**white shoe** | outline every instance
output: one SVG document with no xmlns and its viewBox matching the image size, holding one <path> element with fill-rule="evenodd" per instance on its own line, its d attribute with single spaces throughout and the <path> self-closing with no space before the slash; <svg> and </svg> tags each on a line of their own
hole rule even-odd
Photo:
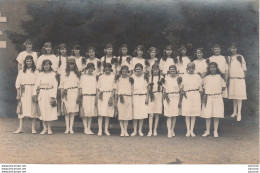
<svg viewBox="0 0 260 173">
<path fill-rule="evenodd" d="M 238 115 L 237 117 L 237 121 L 241 121 L 241 115 Z"/>
<path fill-rule="evenodd" d="M 130 135 L 132 136 L 136 136 L 137 134 L 137 132 L 135 131 Z"/>
<path fill-rule="evenodd" d="M 205 131 L 205 133 L 201 136 L 206 137 L 210 135 L 210 133 L 209 132 Z"/>
<path fill-rule="evenodd" d="M 124 133 L 122 131 L 120 135 L 122 137 L 124 137 Z"/>
<path fill-rule="evenodd" d="M 39 134 L 43 135 L 47 133 L 47 130 L 45 129 Z"/>
<path fill-rule="evenodd" d="M 187 130 L 186 137 L 190 137 L 190 131 L 188 131 Z"/>
<path fill-rule="evenodd" d="M 70 129 L 70 134 L 74 134 L 74 133 L 73 129 Z"/>
<path fill-rule="evenodd" d="M 144 136 L 142 132 L 142 131 L 137 132 L 139 133 L 139 136 Z"/>
<path fill-rule="evenodd" d="M 156 136 L 157 136 L 157 131 L 154 131 L 153 135 Z"/>
<path fill-rule="evenodd" d="M 68 129 L 63 133 L 68 134 L 69 133 L 69 129 Z"/>
<path fill-rule="evenodd" d="M 36 134 L 37 133 L 35 129 L 32 129 L 32 134 Z"/>
<path fill-rule="evenodd" d="M 176 136 L 175 135 L 175 134 L 172 130 L 172 137 Z"/>
<path fill-rule="evenodd" d="M 48 129 L 48 135 L 52 135 L 52 131 L 49 131 Z"/>
<path fill-rule="evenodd" d="M 102 131 L 98 131 L 98 136 L 102 136 Z"/>
<path fill-rule="evenodd" d="M 192 133 L 191 131 L 191 136 L 194 137 L 196 136 L 193 131 Z"/>
<path fill-rule="evenodd" d="M 105 133 L 107 136 L 111 136 L 110 135 L 109 131 L 105 131 Z"/>
<path fill-rule="evenodd" d="M 89 128 L 88 132 L 91 136 L 92 135 L 94 134 Z"/>
<path fill-rule="evenodd" d="M 129 135 L 126 131 L 124 135 L 125 137 L 129 137 Z"/>
<path fill-rule="evenodd" d="M 152 132 L 150 130 L 147 135 L 148 137 L 152 136 Z"/>
<path fill-rule="evenodd" d="M 22 131 L 19 127 L 15 132 L 12 133 L 17 134 L 22 133 Z"/>
<path fill-rule="evenodd" d="M 218 132 L 214 131 L 214 136 L 215 138 L 219 137 L 218 134 Z"/>
<path fill-rule="evenodd" d="M 232 117 L 232 118 L 237 116 L 238 115 L 233 113 L 230 117 Z"/>
<path fill-rule="evenodd" d="M 172 138 L 172 133 L 170 132 L 168 132 L 168 138 Z"/>
</svg>

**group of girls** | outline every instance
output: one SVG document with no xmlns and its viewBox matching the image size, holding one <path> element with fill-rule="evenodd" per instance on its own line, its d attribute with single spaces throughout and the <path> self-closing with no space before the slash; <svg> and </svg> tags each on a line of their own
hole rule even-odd
<svg viewBox="0 0 260 173">
<path fill-rule="evenodd" d="M 210 130 L 211 118 L 214 118 L 214 137 L 218 137 L 218 130 L 219 118 L 224 118 L 224 109 L 223 98 L 233 99 L 233 113 L 231 117 L 237 117 L 237 121 L 241 121 L 242 100 L 247 99 L 245 79 L 246 73 L 246 63 L 243 56 L 237 53 L 237 46 L 233 43 L 229 49 L 230 56 L 226 57 L 222 56 L 220 46 L 216 43 L 212 48 L 213 55 L 205 59 L 203 47 L 195 50 L 195 58 L 187 57 L 187 47 L 183 45 L 179 48 L 179 56 L 174 55 L 172 46 L 165 46 L 162 57 L 158 58 L 158 50 L 154 47 L 149 48 L 146 59 L 146 53 L 142 45 L 137 46 L 134 52 L 133 57 L 129 55 L 127 45 L 123 44 L 119 50 L 119 57 L 113 56 L 113 45 L 107 44 L 104 50 L 105 54 L 100 60 L 95 55 L 96 51 L 95 47 L 88 47 L 86 54 L 86 58 L 81 55 L 81 48 L 79 44 L 74 45 L 71 56 L 68 56 L 66 44 L 60 44 L 57 55 L 52 54 L 52 46 L 50 42 L 45 43 L 42 50 L 42 54 L 38 59 L 36 53 L 32 51 L 32 42 L 28 39 L 24 44 L 26 50 L 20 53 L 17 58 L 19 72 L 16 82 L 18 106 L 17 111 L 20 122 L 19 128 L 14 133 L 22 133 L 23 118 L 28 117 L 32 118 L 32 133 L 36 133 L 35 126 L 36 117 L 42 120 L 43 126 L 42 134 L 52 134 L 51 122 L 58 119 L 59 115 L 65 115 L 66 133 L 74 134 L 73 128 L 74 118 L 77 114 L 82 118 L 85 134 L 94 134 L 91 130 L 92 117 L 98 117 L 98 135 L 100 136 L 104 133 L 109 136 L 109 120 L 113 117 L 118 118 L 121 129 L 121 136 L 128 136 L 128 121 L 133 119 L 133 131 L 130 136 L 143 136 L 142 128 L 144 119 L 149 118 L 149 131 L 147 136 L 157 136 L 158 119 L 163 115 L 167 117 L 166 121 L 169 139 L 175 135 L 174 129 L 177 115 L 185 116 L 187 132 L 186 136 L 195 137 L 194 131 L 195 121 L 198 116 L 206 119 L 206 132 L 201 136 L 210 136 Z"/>
</svg>

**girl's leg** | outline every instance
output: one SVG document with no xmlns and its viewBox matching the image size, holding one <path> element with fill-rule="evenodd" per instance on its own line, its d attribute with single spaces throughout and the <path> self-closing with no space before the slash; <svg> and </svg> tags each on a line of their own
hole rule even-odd
<svg viewBox="0 0 260 173">
<path fill-rule="evenodd" d="M 18 129 L 13 133 L 16 134 L 17 134 L 22 132 L 23 120 L 22 118 L 19 118 L 19 125 Z"/>
<path fill-rule="evenodd" d="M 139 135 L 139 136 L 143 136 L 142 130 L 143 124 L 143 119 L 140 119 L 139 122 L 139 133 L 138 131 Z"/>
<path fill-rule="evenodd" d="M 128 120 L 124 120 L 123 124 L 124 122 L 124 136 L 128 137 L 129 135 L 127 131 L 128 124 Z"/>
<path fill-rule="evenodd" d="M 186 137 L 189 137 L 190 135 L 190 117 L 189 116 L 185 116 L 185 121 L 187 130 Z"/>
<path fill-rule="evenodd" d="M 121 131 L 121 132 L 120 136 L 124 136 L 124 125 L 123 120 L 119 120 Z"/>
<path fill-rule="evenodd" d="M 153 120 L 154 114 L 149 114 L 149 131 L 147 136 L 152 136 L 152 132 Z"/>
<path fill-rule="evenodd" d="M 219 118 L 214 118 L 214 137 L 218 137 L 218 130 L 219 122 Z"/>
<path fill-rule="evenodd" d="M 103 118 L 104 117 L 100 116 L 98 118 L 98 124 L 99 128 L 98 132 L 98 136 L 102 136 L 102 128 Z"/>
<path fill-rule="evenodd" d="M 74 120 L 75 114 L 71 113 L 69 117 L 70 118 L 69 122 L 70 120 L 70 134 L 74 134 L 73 128 L 74 122 Z"/>
<path fill-rule="evenodd" d="M 69 118 L 70 120 L 69 114 L 66 114 L 65 117 L 66 131 L 64 133 L 68 134 L 69 132 Z"/>
<path fill-rule="evenodd" d="M 134 132 L 130 135 L 132 136 L 136 136 L 137 132 L 137 121 L 139 120 L 134 119 L 133 122 Z"/>
<path fill-rule="evenodd" d="M 87 130 L 88 128 L 87 121 L 87 117 L 83 117 L 82 120 L 84 128 L 84 133 L 87 134 L 88 134 Z"/>
<path fill-rule="evenodd" d="M 39 134 L 44 135 L 47 131 L 47 125 L 46 121 L 42 121 L 43 127 L 43 131 Z"/>
<path fill-rule="evenodd" d="M 176 121 L 176 117 L 172 117 L 171 122 L 172 120 L 171 124 L 171 128 L 172 136 L 175 136 L 174 128 L 175 128 Z"/>
<path fill-rule="evenodd" d="M 91 131 L 91 129 L 92 117 L 87 117 L 87 121 L 88 133 L 91 135 L 95 134 Z"/>
<path fill-rule="evenodd" d="M 155 118 L 154 129 L 154 136 L 157 136 L 157 130 L 159 119 L 159 114 L 155 114 Z"/>
<path fill-rule="evenodd" d="M 110 136 L 110 134 L 108 130 L 109 122 L 110 117 L 105 117 L 105 134 L 108 136 Z"/>
<path fill-rule="evenodd" d="M 48 134 L 51 135 L 52 134 L 51 125 L 51 121 L 49 121 L 47 122 L 48 130 Z"/>
<path fill-rule="evenodd" d="M 167 117 L 166 124 L 167 124 L 168 134 L 168 138 L 171 138 L 172 136 L 171 128 L 172 118 L 171 117 Z"/>
<path fill-rule="evenodd" d="M 210 128 L 211 122 L 211 118 L 206 118 L 206 129 L 205 133 L 201 136 L 205 137 L 210 135 Z"/>
<path fill-rule="evenodd" d="M 196 120 L 196 116 L 192 116 L 191 119 L 191 136 L 194 137 L 196 136 L 193 131 L 194 129 L 195 122 Z"/>
<path fill-rule="evenodd" d="M 32 134 L 36 134 L 36 132 L 35 128 L 36 118 L 32 118 Z"/>
<path fill-rule="evenodd" d="M 234 99 L 233 102 L 233 112 L 231 116 L 232 117 L 238 116 L 237 115 L 237 100 Z"/>
<path fill-rule="evenodd" d="M 237 113 L 238 117 L 237 115 L 237 121 L 241 121 L 241 114 L 242 104 L 242 100 L 237 100 L 237 101 L 238 115 Z"/>
</svg>

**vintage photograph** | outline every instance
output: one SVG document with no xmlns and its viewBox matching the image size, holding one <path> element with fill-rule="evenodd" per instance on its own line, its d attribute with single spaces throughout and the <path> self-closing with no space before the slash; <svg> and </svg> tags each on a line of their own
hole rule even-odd
<svg viewBox="0 0 260 173">
<path fill-rule="evenodd" d="M 0 164 L 259 164 L 259 1 L 254 0 L 81 0 L 0 0 L 0 158 Z"/>
</svg>

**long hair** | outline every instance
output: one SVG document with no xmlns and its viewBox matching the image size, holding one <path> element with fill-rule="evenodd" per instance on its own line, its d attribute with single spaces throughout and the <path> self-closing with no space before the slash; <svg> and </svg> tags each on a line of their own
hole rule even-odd
<svg viewBox="0 0 260 173">
<path fill-rule="evenodd" d="M 69 76 L 71 69 L 70 71 L 69 64 L 70 62 L 67 61 L 65 72 L 66 72 L 66 76 Z M 74 72 L 79 79 L 80 77 L 80 73 L 76 64 L 76 62 L 73 63 L 75 63 Z"/>
<path fill-rule="evenodd" d="M 122 63 L 122 56 L 123 56 L 122 52 L 122 48 L 126 48 L 128 51 L 128 46 L 125 44 L 121 45 L 121 47 L 119 49 L 119 58 L 120 56 L 119 63 L 120 67 Z"/>
<path fill-rule="evenodd" d="M 80 50 L 80 52 L 79 53 L 81 57 L 81 47 L 79 44 L 75 44 L 73 47 L 71 54 L 72 56 L 76 56 L 75 55 L 74 49 L 79 50 Z"/>
<path fill-rule="evenodd" d="M 155 57 L 156 57 L 158 52 L 156 48 L 154 47 L 150 47 L 147 52 L 147 57 L 146 55 L 147 59 L 151 59 L 150 53 L 153 51 L 155 51 L 156 52 Z"/>
<path fill-rule="evenodd" d="M 186 57 L 187 55 L 187 47 L 185 45 L 181 45 L 181 47 L 179 49 L 179 63 L 181 63 L 182 65 L 183 61 L 182 58 L 183 56 L 181 52 L 181 51 L 185 49 L 186 51 Z"/>
<path fill-rule="evenodd" d="M 52 43 L 50 42 L 45 42 L 42 48 L 42 54 L 45 54 L 43 55 L 47 54 L 47 52 L 45 48 L 48 46 L 52 48 Z M 54 53 L 53 52 L 53 51 L 52 49 L 50 54 Z"/>
<path fill-rule="evenodd" d="M 152 67 L 151 74 L 151 83 L 152 83 L 151 87 L 151 91 L 153 91 L 153 87 L 154 79 L 153 80 L 154 76 L 154 73 L 153 68 L 156 67 L 159 69 L 159 65 L 158 64 L 154 64 Z M 160 78 L 161 80 L 161 71 L 159 70 L 158 78 L 157 85 L 158 86 L 157 89 L 158 87 L 157 91 L 160 91 L 161 89 Z"/>
<path fill-rule="evenodd" d="M 193 56 L 192 61 L 197 60 L 198 59 L 197 54 L 198 51 L 201 51 L 203 55 L 204 56 L 205 51 L 204 50 L 203 48 L 197 48 L 194 53 L 194 58 Z M 201 57 L 203 58 L 205 57 L 203 57 Z"/>
<path fill-rule="evenodd" d="M 103 66 L 108 62 L 106 62 L 107 54 L 107 50 L 105 49 L 112 48 L 113 50 L 113 45 L 110 43 L 108 43 L 105 48 L 104 51 L 105 54 Z M 112 57 L 113 59 L 113 54 Z"/>
<path fill-rule="evenodd" d="M 64 48 L 65 50 L 66 48 L 66 63 L 68 58 L 67 53 L 67 49 L 68 51 L 66 44 L 65 43 L 61 43 L 60 45 L 59 43 L 57 54 L 59 58 L 59 67 L 60 67 L 62 62 L 61 59 L 61 54 L 60 50 Z"/>
<path fill-rule="evenodd" d="M 133 56 L 136 57 L 137 57 L 137 50 L 139 49 L 143 51 L 143 53 L 142 58 L 145 59 L 146 59 L 145 54 L 145 49 L 143 45 L 138 45 L 134 51 Z"/>
<path fill-rule="evenodd" d="M 89 55 L 89 51 L 92 50 L 96 53 L 96 49 L 93 47 L 88 47 L 87 51 L 86 52 L 86 57 L 87 59 L 90 58 Z"/>
<path fill-rule="evenodd" d="M 211 74 L 210 70 L 210 66 L 213 65 L 216 67 L 216 74 L 219 74 L 224 80 L 225 78 L 223 74 L 222 74 L 218 67 L 218 64 L 215 62 L 210 62 L 207 68 L 207 71 L 205 76 L 207 76 Z"/>
<path fill-rule="evenodd" d="M 170 45 L 166 46 L 166 47 L 163 51 L 163 55 L 162 60 L 165 61 L 167 60 L 167 57 L 166 50 L 172 50 L 172 54 L 170 56 L 174 61 L 174 63 L 177 63 L 178 61 L 176 56 L 174 56 L 173 51 L 173 47 Z"/>
<path fill-rule="evenodd" d="M 49 63 L 50 67 L 50 71 L 53 71 L 52 67 L 52 63 L 49 59 L 45 59 L 42 63 L 41 67 L 41 71 L 44 72 L 45 72 L 44 67 L 45 64 L 48 63 Z"/>
<path fill-rule="evenodd" d="M 228 49 L 231 54 L 231 48 L 236 48 L 238 50 L 238 46 L 237 43 L 232 43 L 231 47 Z M 242 67 L 242 56 L 238 54 L 238 51 L 237 52 L 238 56 L 236 58 L 240 63 Z"/>
<path fill-rule="evenodd" d="M 28 68 L 27 63 L 26 65 L 26 60 L 30 60 L 29 59 L 32 61 L 32 67 L 31 68 L 33 72 L 34 73 L 36 69 L 36 65 L 35 64 L 32 56 L 31 55 L 27 55 L 25 58 L 24 62 L 24 66 L 23 70 L 24 74 Z"/>
</svg>

